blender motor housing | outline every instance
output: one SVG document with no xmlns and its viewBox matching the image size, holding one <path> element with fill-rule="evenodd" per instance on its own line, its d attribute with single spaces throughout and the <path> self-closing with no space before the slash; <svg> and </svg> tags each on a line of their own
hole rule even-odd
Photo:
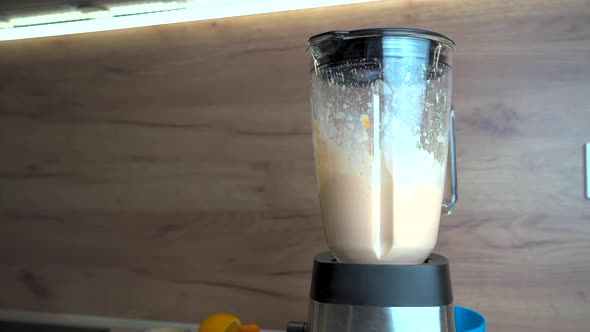
<svg viewBox="0 0 590 332">
<path fill-rule="evenodd" d="M 444 257 L 434 253 L 421 265 L 353 264 L 338 262 L 330 252 L 325 252 L 315 256 L 310 294 L 310 309 L 307 323 L 291 322 L 287 328 L 287 332 L 343 332 L 347 331 L 396 332 L 454 332 L 453 299 L 448 260 Z"/>
</svg>

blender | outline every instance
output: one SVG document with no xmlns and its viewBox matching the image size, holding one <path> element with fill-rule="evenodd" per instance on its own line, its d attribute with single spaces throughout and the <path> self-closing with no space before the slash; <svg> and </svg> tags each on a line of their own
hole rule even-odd
<svg viewBox="0 0 590 332">
<path fill-rule="evenodd" d="M 330 251 L 316 255 L 313 265 L 308 322 L 289 322 L 287 332 L 331 332 L 354 331 L 390 332 L 454 332 L 453 302 L 448 259 L 432 252 L 436 243 L 441 215 L 449 214 L 457 201 L 457 192 L 453 126 L 454 112 L 451 105 L 453 41 L 440 34 L 423 30 L 395 28 L 329 32 L 310 37 L 307 51 L 313 61 L 311 72 L 311 95 L 314 154 L 324 234 Z"/>
</svg>

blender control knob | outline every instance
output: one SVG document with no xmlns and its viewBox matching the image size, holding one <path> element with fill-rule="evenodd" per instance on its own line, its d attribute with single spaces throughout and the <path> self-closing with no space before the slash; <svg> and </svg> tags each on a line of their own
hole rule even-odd
<svg viewBox="0 0 590 332">
<path fill-rule="evenodd" d="M 289 322 L 286 329 L 286 332 L 307 332 L 307 323 L 305 322 Z"/>
</svg>

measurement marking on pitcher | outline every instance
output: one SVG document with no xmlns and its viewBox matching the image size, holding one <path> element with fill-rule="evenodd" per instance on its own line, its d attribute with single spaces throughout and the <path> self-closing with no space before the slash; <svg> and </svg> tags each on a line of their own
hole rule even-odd
<svg viewBox="0 0 590 332">
<path fill-rule="evenodd" d="M 372 183 L 373 187 L 371 192 L 378 197 L 373 197 L 373 211 L 372 215 L 375 234 L 374 249 L 377 256 L 379 259 L 381 256 L 381 233 L 380 235 L 381 227 L 381 191 L 379 190 L 381 186 L 380 182 L 381 170 L 380 133 L 380 110 L 379 95 L 374 93 L 373 96 L 373 148 Z"/>
</svg>

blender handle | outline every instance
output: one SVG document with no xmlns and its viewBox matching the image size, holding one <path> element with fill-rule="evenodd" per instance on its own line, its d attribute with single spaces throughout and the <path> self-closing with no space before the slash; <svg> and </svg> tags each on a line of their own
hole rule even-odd
<svg viewBox="0 0 590 332">
<path fill-rule="evenodd" d="M 456 163 L 455 135 L 454 131 L 455 113 L 454 107 L 451 105 L 450 115 L 449 136 L 449 140 L 447 161 L 443 201 L 441 213 L 443 215 L 450 215 L 457 201 L 458 197 L 457 172 Z"/>
</svg>

